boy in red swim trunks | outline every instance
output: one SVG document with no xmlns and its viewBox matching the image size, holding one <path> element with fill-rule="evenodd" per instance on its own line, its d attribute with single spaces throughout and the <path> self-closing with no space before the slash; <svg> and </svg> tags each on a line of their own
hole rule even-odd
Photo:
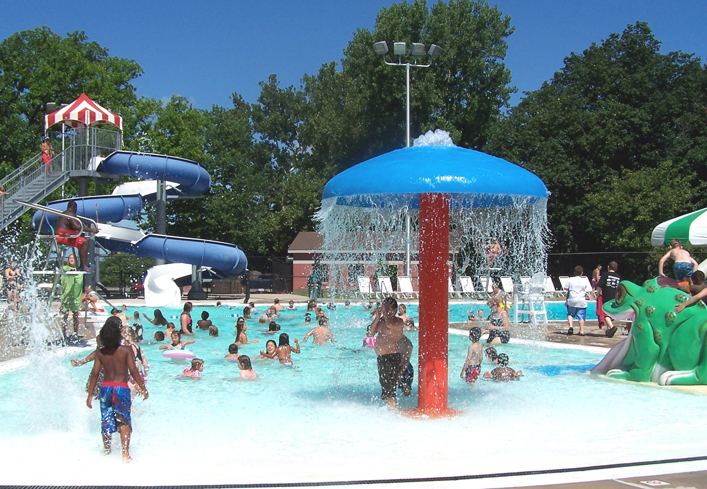
<svg viewBox="0 0 707 489">
<path fill-rule="evenodd" d="M 99 396 L 101 409 L 102 427 L 102 436 L 105 453 L 111 453 L 111 435 L 118 430 L 121 438 L 123 461 L 130 462 L 129 447 L 132 428 L 130 415 L 131 405 L 131 393 L 127 383 L 128 379 L 128 371 L 137 383 L 138 391 L 143 394 L 145 400 L 148 399 L 148 393 L 136 365 L 133 351 L 130 346 L 121 346 L 122 335 L 121 330 L 122 323 L 119 318 L 114 316 L 107 319 L 99 334 L 103 347 L 97 350 L 92 371 L 89 380 L 87 403 L 88 408 L 92 408 L 92 395 L 102 366 L 104 371 L 104 377 Z"/>
<path fill-rule="evenodd" d="M 460 377 L 464 379 L 469 383 L 474 383 L 479 377 L 481 370 L 481 365 L 483 358 L 483 348 L 480 342 L 479 342 L 482 335 L 482 330 L 478 327 L 472 327 L 469 332 L 469 338 L 472 343 L 469 347 L 466 359 L 461 372 Z"/>
<path fill-rule="evenodd" d="M 56 232 L 58 236 L 76 236 L 81 230 L 81 225 L 78 218 L 76 217 L 77 205 L 75 201 L 71 200 L 67 205 L 66 211 L 58 218 L 56 226 Z M 67 237 L 61 237 L 57 238 L 57 243 L 64 245 L 71 246 L 79 250 L 79 253 L 81 270 L 85 271 L 89 271 L 87 255 L 89 243 L 87 239 L 81 236 L 69 238 Z M 91 227 L 84 227 L 83 230 L 89 233 L 97 233 L 99 229 Z"/>
</svg>

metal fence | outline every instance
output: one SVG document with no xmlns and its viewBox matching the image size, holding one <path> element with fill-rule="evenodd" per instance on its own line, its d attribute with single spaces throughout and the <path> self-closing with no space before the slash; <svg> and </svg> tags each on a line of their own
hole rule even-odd
<svg viewBox="0 0 707 489">
<path fill-rule="evenodd" d="M 0 202 L 0 210 L 2 214 L 1 227 L 5 227 L 27 210 L 14 203 L 14 199 L 32 202 L 39 202 L 64 183 L 72 172 L 83 171 L 95 171 L 100 157 L 104 157 L 116 150 L 121 149 L 122 143 L 121 132 L 92 127 L 90 128 L 73 128 L 59 132 L 48 133 L 54 154 L 48 165 L 44 164 L 41 153 L 36 154 L 19 167 L 0 180 L 3 192 Z"/>
<path fill-rule="evenodd" d="M 108 156 L 111 152 L 122 149 L 122 137 L 120 132 L 112 130 L 91 127 L 89 128 L 72 128 L 68 130 L 48 133 L 51 138 L 53 148 L 58 153 L 63 150 L 64 156 L 60 162 L 62 171 L 96 170 L 100 158 Z"/>
</svg>

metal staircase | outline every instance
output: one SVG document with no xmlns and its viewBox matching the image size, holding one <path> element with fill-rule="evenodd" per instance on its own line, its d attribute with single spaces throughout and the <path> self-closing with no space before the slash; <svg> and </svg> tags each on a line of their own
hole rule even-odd
<svg viewBox="0 0 707 489">
<path fill-rule="evenodd" d="M 20 201 L 32 203 L 40 203 L 50 194 L 72 178 L 83 180 L 83 186 L 79 183 L 79 194 L 89 179 L 95 181 L 102 179 L 108 181 L 118 177 L 96 172 L 98 157 L 105 156 L 121 147 L 122 143 L 119 132 L 92 127 L 90 128 L 75 128 L 63 133 L 53 133 L 53 144 L 57 145 L 61 144 L 62 150 L 58 151 L 51 161 L 51 166 L 44 165 L 41 153 L 34 156 L 0 181 L 0 185 L 4 188 L 4 193 L 0 198 L 0 230 L 4 229 L 30 209 L 15 202 Z"/>
<path fill-rule="evenodd" d="M 40 153 L 0 181 L 4 188 L 1 205 L 2 217 L 0 229 L 5 228 L 30 209 L 28 207 L 17 204 L 14 200 L 26 201 L 34 203 L 42 201 L 52 192 L 61 187 L 69 178 L 69 171 L 61 171 L 61 161 L 64 155 L 60 153 L 53 157 L 51 167 L 43 165 Z"/>
</svg>

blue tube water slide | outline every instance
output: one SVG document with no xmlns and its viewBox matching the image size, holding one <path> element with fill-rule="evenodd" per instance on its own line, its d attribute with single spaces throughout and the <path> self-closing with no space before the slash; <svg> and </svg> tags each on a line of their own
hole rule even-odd
<svg viewBox="0 0 707 489">
<path fill-rule="evenodd" d="M 102 232 L 96 238 L 101 245 L 114 252 L 130 253 L 139 256 L 165 260 L 171 263 L 186 263 L 198 266 L 210 267 L 231 276 L 241 275 L 247 267 L 247 260 L 242 250 L 236 246 L 228 243 L 199 239 L 176 237 L 152 234 L 148 235 L 136 242 L 119 239 L 113 236 L 103 238 L 102 234 L 111 234 L 102 228 Z"/>
<path fill-rule="evenodd" d="M 125 219 L 130 219 L 138 215 L 143 210 L 143 198 L 139 195 L 126 195 L 120 196 L 106 195 L 60 200 L 49 202 L 46 206 L 62 212 L 66 210 L 69 201 L 74 200 L 77 204 L 77 216 L 90 218 L 98 222 L 111 222 L 116 223 Z M 59 216 L 52 214 L 45 214 L 41 234 L 52 234 Z M 43 213 L 38 211 L 33 214 L 32 223 L 33 228 L 37 230 L 42 220 Z"/>
<path fill-rule="evenodd" d="M 174 263 L 185 263 L 213 268 L 227 275 L 236 276 L 241 274 L 247 269 L 247 260 L 243 251 L 235 245 L 215 241 L 158 235 L 145 235 L 141 232 L 112 226 L 101 226 L 101 232 L 95 237 L 101 245 L 114 252 L 124 252 Z M 178 183 L 181 193 L 191 196 L 202 194 L 209 190 L 211 183 L 210 174 L 196 163 L 189 160 L 162 155 L 142 154 L 119 151 L 111 154 L 102 163 L 104 171 L 136 177 L 160 179 Z M 117 222 L 137 216 L 143 210 L 143 198 L 139 195 L 108 195 L 55 201 L 46 206 L 64 212 L 70 200 L 77 202 L 77 215 L 101 222 Z M 42 222 L 41 234 L 52 234 L 59 216 L 36 211 L 31 222 L 36 230 Z"/>
<path fill-rule="evenodd" d="M 210 190 L 211 180 L 209 173 L 202 167 L 195 162 L 185 159 L 164 155 L 137 153 L 122 151 L 116 151 L 109 155 L 101 164 L 104 172 L 131 176 L 137 178 L 160 180 L 179 183 L 182 191 L 189 195 L 200 195 Z"/>
</svg>

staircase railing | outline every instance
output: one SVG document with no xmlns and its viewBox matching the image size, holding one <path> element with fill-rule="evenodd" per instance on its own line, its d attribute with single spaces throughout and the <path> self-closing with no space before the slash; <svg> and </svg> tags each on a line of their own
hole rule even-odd
<svg viewBox="0 0 707 489">
<path fill-rule="evenodd" d="M 49 165 L 44 165 L 41 152 L 35 155 L 18 168 L 0 180 L 3 193 L 0 197 L 0 229 L 4 229 L 27 211 L 28 207 L 16 204 L 15 200 L 37 203 L 43 200 L 51 193 L 62 186 L 75 172 L 95 172 L 101 156 L 106 156 L 113 151 L 122 147 L 122 141 L 119 132 L 92 127 L 90 128 L 75 128 L 63 133 L 59 132 L 51 133 L 54 148 L 61 143 L 64 147 L 63 151 L 59 151 L 52 157 Z"/>
<path fill-rule="evenodd" d="M 15 203 L 15 199 L 24 201 L 37 202 L 42 200 L 68 180 L 68 173 L 61 170 L 61 164 L 64 154 L 60 153 L 51 158 L 50 165 L 44 164 L 40 153 L 3 178 L 0 182 L 4 190 L 0 200 L 0 209 L 2 218 L 0 222 L 0 227 L 4 229 L 26 212 L 28 208 Z"/>
</svg>

